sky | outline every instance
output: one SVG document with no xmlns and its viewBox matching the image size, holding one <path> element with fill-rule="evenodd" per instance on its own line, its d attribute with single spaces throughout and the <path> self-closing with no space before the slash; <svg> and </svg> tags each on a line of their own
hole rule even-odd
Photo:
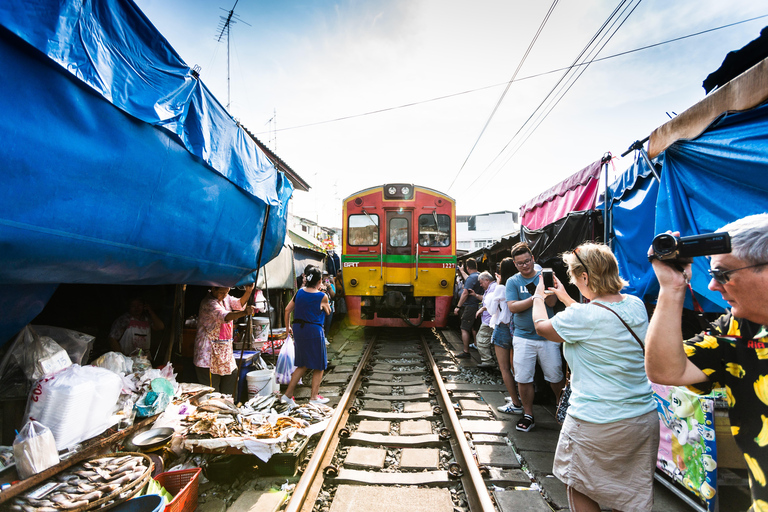
<svg viewBox="0 0 768 512">
<path fill-rule="evenodd" d="M 404 182 L 436 189 L 456 199 L 458 215 L 467 215 L 512 210 L 611 151 L 616 158 L 634 142 L 705 97 L 701 82 L 720 65 L 726 54 L 757 38 L 768 17 L 597 62 L 588 66 L 546 116 L 537 109 L 566 71 L 552 72 L 570 66 L 621 1 L 617 0 L 558 0 L 529 52 L 528 48 L 551 7 L 552 1 L 488 0 L 340 0 L 335 2 L 318 0 L 212 0 L 134 0 L 189 66 L 201 66 L 201 79 L 223 105 L 229 104 L 230 114 L 260 138 L 312 187 L 309 192 L 294 192 L 292 212 L 331 227 L 340 227 L 342 199 L 358 191 L 385 183 Z M 635 8 L 611 38 L 601 39 L 598 59 L 767 14 L 768 2 L 749 0 L 632 0 L 625 3 Z M 222 19 L 235 6 L 235 23 L 231 27 L 228 53 L 226 32 L 220 39 Z M 611 174 L 624 170 L 632 163 L 632 156 L 614 159 Z"/>
</svg>

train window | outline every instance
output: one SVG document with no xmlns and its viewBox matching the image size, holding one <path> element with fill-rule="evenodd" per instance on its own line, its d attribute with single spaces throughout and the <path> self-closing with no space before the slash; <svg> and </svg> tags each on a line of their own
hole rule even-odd
<svg viewBox="0 0 768 512">
<path fill-rule="evenodd" d="M 389 244 L 393 247 L 405 247 L 409 245 L 408 226 L 408 219 L 400 217 L 396 217 L 389 220 Z"/>
<path fill-rule="evenodd" d="M 446 247 L 450 245 L 450 235 L 451 229 L 450 216 L 443 214 L 433 214 L 419 215 L 419 244 L 424 247 Z"/>
<path fill-rule="evenodd" d="M 370 246 L 379 244 L 379 219 L 378 215 L 364 214 L 349 215 L 348 228 L 348 244 L 354 246 Z"/>
</svg>

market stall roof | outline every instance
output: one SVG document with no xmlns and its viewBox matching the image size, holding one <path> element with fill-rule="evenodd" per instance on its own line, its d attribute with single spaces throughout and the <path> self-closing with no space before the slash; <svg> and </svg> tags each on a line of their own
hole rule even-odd
<svg viewBox="0 0 768 512">
<path fill-rule="evenodd" d="M 650 158 L 654 158 L 669 147 L 676 141 L 682 139 L 689 140 L 694 139 L 700 135 L 718 118 L 727 112 L 746 111 L 768 101 L 768 59 L 765 59 L 671 120 L 653 131 L 650 136 L 648 154 Z"/>
<path fill-rule="evenodd" d="M 599 160 L 587 166 L 551 188 L 543 192 L 520 207 L 520 213 L 521 225 L 530 230 L 540 229 L 564 217 L 570 212 L 594 209 L 596 202 L 600 175 L 601 161 Z"/>
<path fill-rule="evenodd" d="M 236 285 L 254 281 L 257 268 L 278 254 L 285 240 L 287 207 L 293 188 L 287 178 L 228 113 L 131 0 L 7 0 L 0 3 L 0 58 L 9 72 L 0 83 L 0 132 L 7 143 L 0 145 L 3 186 L 0 190 L 0 246 L 0 307 L 5 313 L 0 320 L 0 344 L 38 314 L 59 283 Z"/>
<path fill-rule="evenodd" d="M 325 252 L 320 244 L 314 241 L 291 229 L 289 229 L 288 232 L 289 237 L 294 246 L 296 246 L 311 249 L 317 252 L 325 254 Z"/>
</svg>

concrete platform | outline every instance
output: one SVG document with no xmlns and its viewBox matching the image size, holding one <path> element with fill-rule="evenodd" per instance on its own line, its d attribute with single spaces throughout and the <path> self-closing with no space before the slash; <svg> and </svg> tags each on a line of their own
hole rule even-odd
<svg viewBox="0 0 768 512">
<path fill-rule="evenodd" d="M 512 447 L 507 445 L 502 445 L 489 444 L 485 445 L 477 445 L 475 448 L 477 455 L 477 461 L 479 465 L 493 466 L 506 469 L 517 469 L 521 467 L 519 462 Z"/>
<path fill-rule="evenodd" d="M 403 448 L 400 461 L 400 468 L 405 469 L 430 470 L 435 470 L 439 468 L 440 456 L 440 450 L 432 448 Z"/>
<path fill-rule="evenodd" d="M 433 406 L 428 402 L 413 402 L 404 404 L 404 411 L 402 411 L 406 413 L 427 412 L 432 412 Z"/>
<path fill-rule="evenodd" d="M 281 491 L 263 491 L 247 490 L 241 494 L 233 504 L 228 508 L 228 512 L 277 512 L 285 501 L 288 493 Z"/>
<path fill-rule="evenodd" d="M 404 436 L 417 435 L 424 435 L 432 433 L 432 425 L 430 421 L 424 420 L 407 420 L 409 421 L 404 421 L 399 424 L 400 435 Z"/>
<path fill-rule="evenodd" d="M 549 452 L 537 451 L 522 451 L 521 449 L 520 454 L 525 464 L 534 475 L 539 476 L 551 475 L 554 458 L 554 451 Z"/>
<path fill-rule="evenodd" d="M 362 420 L 358 426 L 357 432 L 366 433 L 389 434 L 391 428 L 391 424 L 389 421 L 373 420 Z"/>
<path fill-rule="evenodd" d="M 344 461 L 344 465 L 355 468 L 366 468 L 381 469 L 384 467 L 387 451 L 384 449 L 356 446 L 351 446 Z"/>
<path fill-rule="evenodd" d="M 530 490 L 493 491 L 494 496 L 501 512 L 518 512 L 522 511 L 529 512 L 550 512 L 552 510 L 538 491 Z"/>
<path fill-rule="evenodd" d="M 364 409 L 374 411 L 393 411 L 392 402 L 388 400 L 366 400 L 364 403 Z"/>
<path fill-rule="evenodd" d="M 340 485 L 336 492 L 330 512 L 442 512 L 454 510 L 451 495 L 448 489 L 419 489 L 413 488 L 367 487 Z"/>
<path fill-rule="evenodd" d="M 489 412 L 489 405 L 482 401 L 477 400 L 459 399 L 459 405 L 463 411 L 476 411 Z"/>
</svg>

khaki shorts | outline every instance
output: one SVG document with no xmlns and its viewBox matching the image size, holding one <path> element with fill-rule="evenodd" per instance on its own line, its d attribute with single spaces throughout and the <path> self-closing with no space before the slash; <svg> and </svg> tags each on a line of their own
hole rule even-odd
<svg viewBox="0 0 768 512">
<path fill-rule="evenodd" d="M 536 363 L 538 359 L 546 381 L 552 383 L 557 383 L 563 380 L 562 361 L 559 343 L 546 340 L 534 340 L 513 336 L 513 361 L 515 380 L 519 383 L 532 383 L 534 379 Z"/>
<path fill-rule="evenodd" d="M 476 314 L 479 308 L 478 303 L 473 305 L 464 305 L 463 307 L 460 326 L 461 330 L 472 331 L 476 320 Z"/>
<path fill-rule="evenodd" d="M 655 410 L 640 416 L 605 424 L 599 424 L 582 421 L 567 415 L 560 434 L 553 466 L 553 474 L 566 485 L 591 498 L 605 508 L 611 508 L 627 512 L 640 512 L 651 511 L 653 504 L 653 478 L 657 457 L 659 438 L 659 415 Z"/>
</svg>

